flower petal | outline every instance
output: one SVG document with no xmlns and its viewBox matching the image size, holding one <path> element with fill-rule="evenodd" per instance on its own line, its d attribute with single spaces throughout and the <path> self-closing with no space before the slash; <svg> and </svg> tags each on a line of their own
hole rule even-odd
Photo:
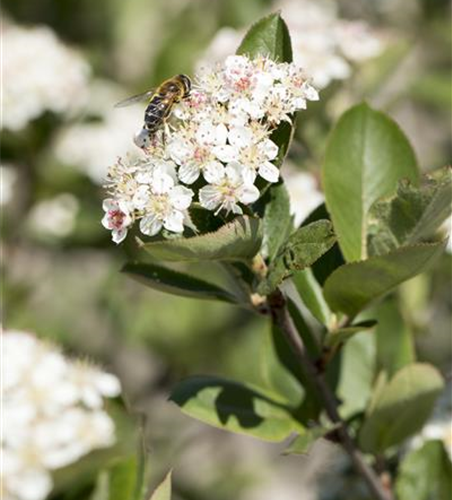
<svg viewBox="0 0 452 500">
<path fill-rule="evenodd" d="M 162 222 L 158 218 L 154 216 L 148 216 L 142 218 L 139 225 L 141 232 L 149 236 L 153 236 L 157 234 L 161 230 L 162 226 Z"/>
<path fill-rule="evenodd" d="M 192 190 L 180 185 L 172 188 L 169 195 L 172 206 L 179 210 L 183 210 L 187 209 L 190 205 L 194 194 Z"/>
<path fill-rule="evenodd" d="M 183 232 L 183 223 L 184 217 L 182 212 L 178 210 L 174 210 L 166 217 L 163 224 L 166 229 L 173 232 L 179 233 Z"/>
<path fill-rule="evenodd" d="M 276 166 L 269 162 L 265 162 L 260 166 L 259 171 L 259 175 L 263 178 L 269 182 L 274 183 L 278 181 L 279 177 L 279 170 Z"/>
<path fill-rule="evenodd" d="M 210 161 L 203 169 L 203 177 L 208 183 L 217 184 L 224 178 L 225 172 L 225 168 L 220 162 L 216 161 Z"/>
<path fill-rule="evenodd" d="M 186 184 L 192 184 L 198 179 L 200 174 L 200 170 L 199 166 L 194 163 L 190 162 L 185 162 L 187 163 L 182 163 L 179 169 L 178 174 L 180 181 Z"/>
</svg>

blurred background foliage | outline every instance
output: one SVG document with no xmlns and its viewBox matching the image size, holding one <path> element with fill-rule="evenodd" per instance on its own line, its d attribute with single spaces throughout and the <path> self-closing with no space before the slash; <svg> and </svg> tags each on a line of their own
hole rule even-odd
<svg viewBox="0 0 452 500">
<path fill-rule="evenodd" d="M 181 71 L 191 75 L 217 32 L 225 26 L 243 31 L 255 20 L 280 5 L 272 0 L 96 0 L 4 0 L 2 8 L 7 21 L 27 26 L 46 25 L 87 60 L 91 68 L 91 80 L 104 82 L 99 94 L 93 93 L 82 111 L 68 117 L 45 112 L 19 131 L 2 129 L 2 189 L 2 278 L 3 323 L 5 327 L 29 330 L 62 344 L 69 352 L 95 359 L 120 376 L 129 407 L 146 415 L 146 434 L 149 442 L 151 484 L 155 484 L 170 466 L 174 467 L 175 497 L 187 500 L 333 498 L 345 486 L 350 493 L 349 500 L 366 498 L 360 487 L 351 486 L 354 477 L 332 446 L 324 444 L 317 446 L 311 456 L 304 458 L 277 458 L 282 449 L 204 427 L 180 415 L 177 408 L 165 400 L 173 382 L 193 373 L 219 374 L 261 384 L 263 379 L 259 359 L 269 327 L 266 322 L 232 306 L 163 295 L 143 287 L 118 273 L 127 256 L 109 240 L 109 233 L 101 227 L 102 181 L 75 158 L 89 147 L 83 139 L 72 147 L 72 153 L 57 153 L 56 142 L 66 127 L 107 122 L 116 100 L 144 90 Z M 451 157 L 450 2 L 439 0 L 343 0 L 337 3 L 341 17 L 365 20 L 387 40 L 382 54 L 356 68 L 349 79 L 334 82 L 321 92 L 321 100 L 302 113 L 290 159 L 295 169 L 308 171 L 318 179 L 327 134 L 335 120 L 349 105 L 364 99 L 393 116 L 410 137 L 423 170 L 428 171 L 447 163 Z M 451 256 L 447 253 L 430 273 L 412 280 L 385 301 L 374 314 L 384 319 L 388 331 L 406 329 L 418 352 L 419 359 L 431 361 L 450 377 Z M 357 342 L 350 354 L 349 378 L 362 380 L 358 391 L 365 391 L 366 378 L 361 349 Z M 227 279 L 214 267 L 197 271 L 216 280 Z M 56 498 L 83 498 L 90 486 L 87 491 L 56 494 Z M 131 132 L 118 121 L 123 140 L 131 143 Z M 128 122 L 139 129 L 141 109 Z M 336 480 L 319 481 L 319 474 L 325 471 Z M 99 162 L 113 162 L 116 158 L 99 155 Z M 67 484 L 74 484 L 75 473 L 66 477 Z M 101 174 L 109 163 L 98 165 Z"/>
</svg>

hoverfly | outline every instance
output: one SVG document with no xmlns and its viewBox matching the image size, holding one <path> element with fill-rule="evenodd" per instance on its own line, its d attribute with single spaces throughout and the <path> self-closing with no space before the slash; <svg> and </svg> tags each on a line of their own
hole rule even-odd
<svg viewBox="0 0 452 500">
<path fill-rule="evenodd" d="M 166 80 L 156 88 L 128 98 L 116 104 L 115 107 L 121 107 L 145 100 L 149 100 L 144 117 L 144 125 L 141 131 L 135 136 L 134 141 L 137 146 L 141 148 L 148 146 L 152 138 L 161 127 L 165 125 L 166 120 L 169 116 L 174 105 L 189 96 L 191 88 L 191 81 L 189 77 L 183 74 L 180 74 Z"/>
</svg>

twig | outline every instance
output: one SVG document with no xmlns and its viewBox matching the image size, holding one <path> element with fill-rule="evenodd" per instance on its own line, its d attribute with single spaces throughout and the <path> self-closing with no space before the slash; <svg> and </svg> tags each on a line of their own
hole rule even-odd
<svg viewBox="0 0 452 500">
<path fill-rule="evenodd" d="M 309 356 L 298 332 L 290 316 L 288 311 L 285 297 L 280 290 L 276 290 L 269 298 L 269 304 L 272 317 L 274 324 L 279 327 L 291 347 L 299 362 L 302 368 L 313 383 L 322 399 L 325 410 L 332 422 L 339 425 L 338 432 L 341 444 L 349 455 L 356 469 L 365 481 L 376 500 L 393 500 L 392 493 L 383 486 L 374 470 L 367 464 L 363 456 L 350 436 L 346 427 L 338 412 L 336 399 L 324 379 L 323 375 L 316 367 L 314 363 Z"/>
</svg>

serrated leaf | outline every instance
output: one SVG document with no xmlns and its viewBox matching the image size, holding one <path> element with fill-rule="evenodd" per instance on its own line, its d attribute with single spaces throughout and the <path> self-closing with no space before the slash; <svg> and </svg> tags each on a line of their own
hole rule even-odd
<svg viewBox="0 0 452 500">
<path fill-rule="evenodd" d="M 271 186 L 268 191 L 269 201 L 266 203 L 263 221 L 263 231 L 264 235 L 262 249 L 262 255 L 272 261 L 282 245 L 286 240 L 289 235 L 292 228 L 292 218 L 290 212 L 290 199 L 285 185 L 282 181 L 281 183 Z"/>
<path fill-rule="evenodd" d="M 303 430 L 301 424 L 294 419 L 284 406 L 276 402 L 254 389 L 240 383 L 215 377 L 193 377 L 183 381 L 176 386 L 171 395 L 170 399 L 178 405 L 183 413 L 215 427 L 237 433 L 252 436 L 267 441 L 281 441 L 293 432 Z"/>
<path fill-rule="evenodd" d="M 147 263 L 128 263 L 123 267 L 122 272 L 151 288 L 170 294 L 200 299 L 217 300 L 232 303 L 237 303 L 237 299 L 231 294 L 218 286 L 193 276 L 158 265 Z"/>
<path fill-rule="evenodd" d="M 307 429 L 301 434 L 297 436 L 283 452 L 284 455 L 288 455 L 292 454 L 303 455 L 308 454 L 314 443 L 319 439 L 338 428 L 340 426 L 337 425 L 328 427 L 324 426 L 319 426 Z"/>
<path fill-rule="evenodd" d="M 308 268 L 303 270 L 295 272 L 292 277 L 292 280 L 304 304 L 316 319 L 321 323 L 326 326 L 330 323 L 331 315 L 330 309 L 323 296 L 323 292 L 321 287 L 314 275 L 312 269 Z"/>
<path fill-rule="evenodd" d="M 438 171 L 435 176 L 425 175 L 423 185 L 419 188 L 406 181 L 401 181 L 398 186 L 397 195 L 387 200 L 377 201 L 372 207 L 369 213 L 369 235 L 368 239 L 369 253 L 375 255 L 381 255 L 402 246 L 416 243 L 427 237 L 432 235 L 445 219 L 450 215 L 452 208 L 452 175 L 450 166 Z"/>
<path fill-rule="evenodd" d="M 278 62 L 292 62 L 292 51 L 289 32 L 285 23 L 278 12 L 267 16 L 259 20 L 249 29 L 237 51 L 238 55 L 247 55 L 251 58 L 258 56 L 266 56 Z"/>
<path fill-rule="evenodd" d="M 324 296 L 332 310 L 342 312 L 352 317 L 377 299 L 380 298 L 403 282 L 426 270 L 431 264 L 444 250 L 445 242 L 431 243 L 401 248 L 385 255 L 371 257 L 364 261 L 347 264 L 336 269 L 327 279 L 324 286 Z"/>
<path fill-rule="evenodd" d="M 418 363 L 406 366 L 397 372 L 394 376 L 384 387 L 379 389 L 379 396 L 377 401 L 373 402 L 372 409 L 368 414 L 360 431 L 359 438 L 360 445 L 363 451 L 378 454 L 383 452 L 390 447 L 399 444 L 420 430 L 427 420 L 433 410 L 436 401 L 444 386 L 440 373 L 431 365 Z"/>
<path fill-rule="evenodd" d="M 320 220 L 301 227 L 291 235 L 274 260 L 269 267 L 266 279 L 262 281 L 258 288 L 258 292 L 262 295 L 266 295 L 270 293 L 285 279 L 293 274 L 293 272 L 304 269 L 310 266 L 326 252 L 330 249 L 336 240 L 331 222 L 326 220 Z"/>
<path fill-rule="evenodd" d="M 399 500 L 450 500 L 452 497 L 452 465 L 442 442 L 434 440 L 427 442 L 420 448 L 411 452 L 405 456 L 400 466 L 395 488 Z"/>
<path fill-rule="evenodd" d="M 259 219 L 243 216 L 239 216 L 231 222 L 221 227 L 217 231 L 190 238 L 181 238 L 145 243 L 141 245 L 143 249 L 150 253 L 155 259 L 165 261 L 197 261 L 210 260 L 215 261 L 248 260 L 255 256 L 261 247 L 262 239 L 262 225 Z"/>
<path fill-rule="evenodd" d="M 162 482 L 152 494 L 148 500 L 171 500 L 172 489 L 171 482 L 172 473 L 170 470 Z"/>
<path fill-rule="evenodd" d="M 332 348 L 340 344 L 345 342 L 352 337 L 357 334 L 364 331 L 370 331 L 376 326 L 377 322 L 370 320 L 368 321 L 363 321 L 350 326 L 341 328 L 327 332 L 324 342 L 326 347 Z"/>
<path fill-rule="evenodd" d="M 385 115 L 372 109 L 364 103 L 352 108 L 343 115 L 331 134 L 326 150 L 322 174 L 327 207 L 330 213 L 342 252 L 348 262 L 367 258 L 367 220 L 369 209 L 376 200 L 395 192 L 398 181 L 404 177 L 416 183 L 418 176 L 418 169 L 415 155 L 407 139 L 395 122 Z"/>
</svg>

